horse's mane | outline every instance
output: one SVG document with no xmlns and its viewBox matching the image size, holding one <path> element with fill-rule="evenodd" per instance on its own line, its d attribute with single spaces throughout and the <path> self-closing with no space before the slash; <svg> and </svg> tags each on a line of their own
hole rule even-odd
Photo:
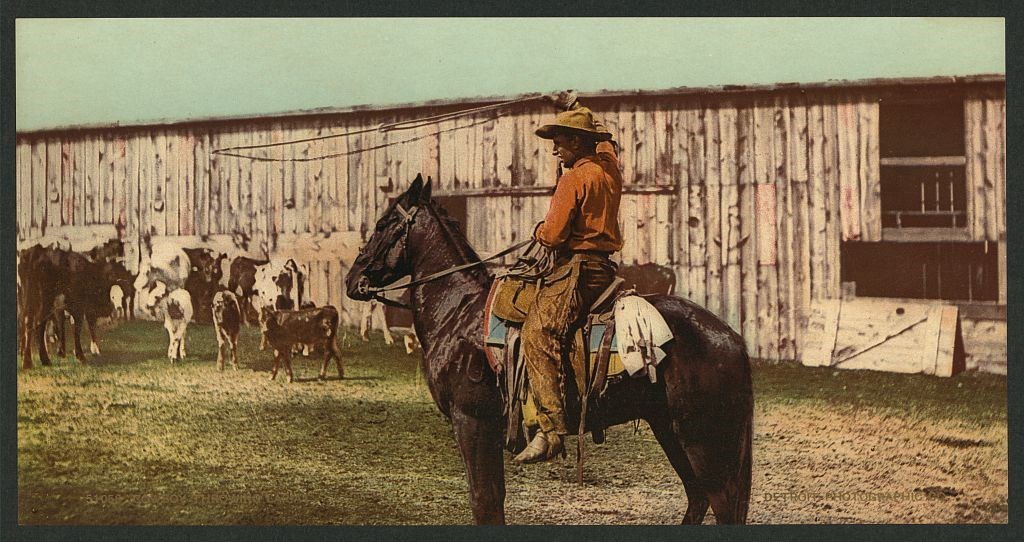
<svg viewBox="0 0 1024 542">
<path fill-rule="evenodd" d="M 431 199 L 428 206 L 433 210 L 436 217 L 442 222 L 444 227 L 453 235 L 449 236 L 457 243 L 457 249 L 466 256 L 469 261 L 479 261 L 480 257 L 469 243 L 466 235 L 462 230 L 460 222 L 449 215 L 446 209 L 437 202 Z M 488 278 L 488 273 L 484 267 L 473 268 L 469 273 L 478 274 L 480 278 Z"/>
</svg>

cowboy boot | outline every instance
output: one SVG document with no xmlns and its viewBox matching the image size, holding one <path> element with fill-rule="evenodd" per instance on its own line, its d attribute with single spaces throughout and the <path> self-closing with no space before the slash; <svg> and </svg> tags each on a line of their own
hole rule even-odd
<svg viewBox="0 0 1024 542">
<path fill-rule="evenodd" d="M 521 453 L 514 458 L 514 461 L 525 464 L 546 461 L 552 459 L 558 455 L 564 455 L 564 445 L 562 436 L 554 432 L 546 433 L 542 431 L 538 431 L 534 438 Z"/>
</svg>

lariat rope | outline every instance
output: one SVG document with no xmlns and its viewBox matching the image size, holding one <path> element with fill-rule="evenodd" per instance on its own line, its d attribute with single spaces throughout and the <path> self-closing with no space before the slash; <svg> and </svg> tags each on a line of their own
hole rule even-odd
<svg viewBox="0 0 1024 542">
<path fill-rule="evenodd" d="M 381 124 L 375 127 L 362 129 L 341 133 L 273 143 L 238 146 L 215 149 L 210 153 L 259 161 L 290 162 L 308 162 L 355 154 L 416 141 L 439 134 L 472 127 L 495 120 L 507 114 L 499 111 L 511 105 L 538 100 L 544 96 L 539 94 L 532 94 L 528 96 L 510 101 L 467 109 L 416 119 Z M 413 129 L 454 119 L 465 116 L 490 111 L 497 111 L 493 116 L 467 125 L 454 127 L 399 141 L 385 143 L 365 148 L 312 157 L 294 158 L 278 158 L 243 154 L 234 151 L 241 151 L 284 146 L 374 132 L 384 134 L 388 132 Z"/>
</svg>

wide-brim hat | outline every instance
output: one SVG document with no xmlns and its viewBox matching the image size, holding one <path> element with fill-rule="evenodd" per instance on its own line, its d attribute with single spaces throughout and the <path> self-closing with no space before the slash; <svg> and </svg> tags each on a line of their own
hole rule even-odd
<svg viewBox="0 0 1024 542">
<path fill-rule="evenodd" d="M 545 139 L 553 139 L 556 134 L 560 133 L 585 136 L 598 141 L 606 141 L 612 139 L 612 135 L 606 131 L 599 131 L 594 122 L 592 113 L 584 108 L 574 110 L 564 111 L 557 114 L 553 123 L 543 125 L 535 131 L 536 135 Z"/>
</svg>

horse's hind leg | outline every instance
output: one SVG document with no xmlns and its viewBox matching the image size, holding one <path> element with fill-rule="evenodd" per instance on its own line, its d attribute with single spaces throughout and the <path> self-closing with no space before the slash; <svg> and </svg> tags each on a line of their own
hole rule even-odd
<svg viewBox="0 0 1024 542">
<path fill-rule="evenodd" d="M 709 506 L 709 500 L 707 494 L 698 480 L 679 438 L 673 430 L 669 421 L 664 419 L 658 420 L 648 420 L 654 434 L 669 460 L 683 483 L 687 498 L 687 508 L 681 524 L 702 524 Z"/>
<path fill-rule="evenodd" d="M 749 488 L 745 493 L 740 485 L 742 481 L 715 471 L 721 471 L 724 462 L 728 462 L 724 454 L 709 447 L 689 444 L 685 447 L 696 477 L 701 481 L 707 492 L 708 498 L 718 524 L 746 524 Z"/>
</svg>

